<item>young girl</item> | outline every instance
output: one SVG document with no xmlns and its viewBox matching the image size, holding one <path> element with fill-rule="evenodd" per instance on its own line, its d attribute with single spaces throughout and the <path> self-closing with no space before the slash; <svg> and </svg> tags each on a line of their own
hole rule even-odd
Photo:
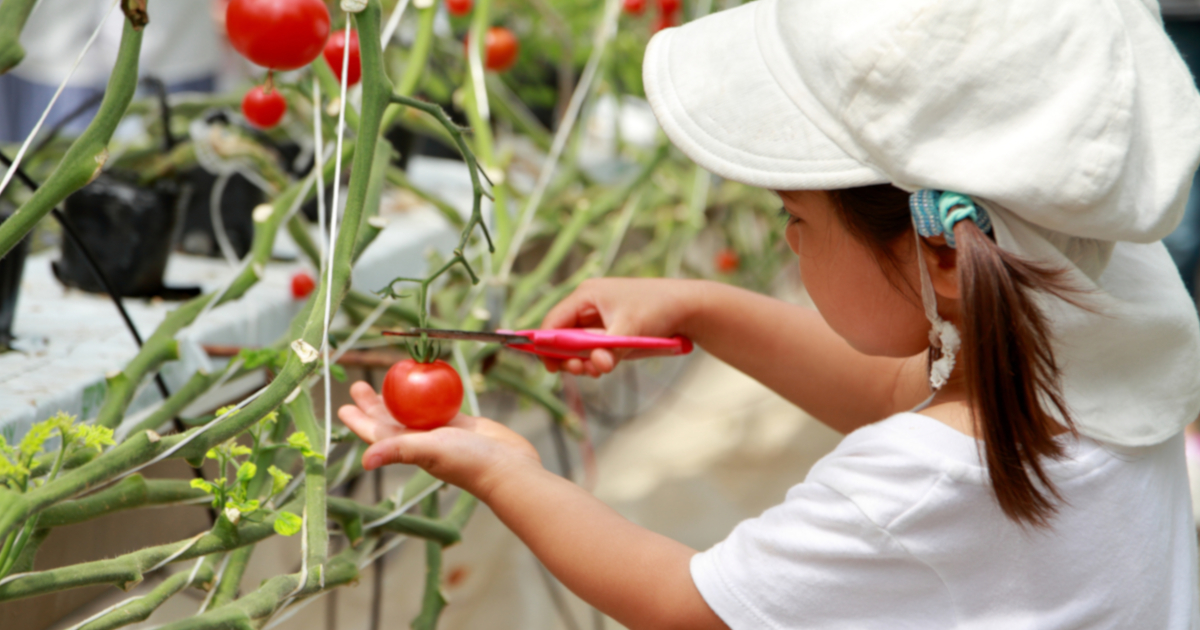
<svg viewBox="0 0 1200 630">
<path fill-rule="evenodd" d="M 724 177 L 779 191 L 787 217 L 786 234 L 817 312 L 713 282 L 610 279 L 587 282 L 546 317 L 545 327 L 602 327 L 612 334 L 683 335 L 848 435 L 779 505 L 737 527 L 726 540 L 701 553 L 631 524 L 573 484 L 545 471 L 528 442 L 490 419 L 462 417 L 431 433 L 400 430 L 371 388 L 359 382 L 340 418 L 370 443 L 363 464 L 413 463 L 481 498 L 573 592 L 630 628 L 1194 628 L 1199 622 L 1196 548 L 1180 431 L 1200 413 L 1200 325 L 1160 240 L 1177 221 L 1200 150 L 1200 97 L 1159 23 L 1156 5 L 1138 0 L 760 0 L 659 34 L 647 50 L 644 75 L 648 97 L 666 133 L 696 162 Z M 600 350 L 589 358 L 547 367 L 599 376 L 622 358 Z"/>
</svg>

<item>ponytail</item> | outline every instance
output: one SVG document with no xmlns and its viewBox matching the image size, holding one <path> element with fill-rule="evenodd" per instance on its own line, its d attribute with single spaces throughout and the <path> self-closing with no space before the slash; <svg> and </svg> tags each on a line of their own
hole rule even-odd
<svg viewBox="0 0 1200 630">
<path fill-rule="evenodd" d="M 1045 268 L 1003 250 L 971 221 L 961 221 L 953 227 L 961 300 L 963 354 L 961 358 L 976 434 L 983 439 L 982 454 L 998 504 L 1006 516 L 1019 523 L 1039 527 L 1047 525 L 1062 498 L 1043 467 L 1042 458 L 1060 458 L 1064 454 L 1054 435 L 1063 428 L 1075 430 L 1060 389 L 1060 370 L 1053 353 L 1048 322 L 1035 299 L 1035 293 L 1047 293 L 1072 302 L 1071 291 L 1060 271 Z M 907 192 L 889 185 L 877 185 L 829 192 L 846 228 L 870 249 L 887 270 L 900 268 L 895 252 L 900 240 L 913 238 Z M 897 289 L 911 293 L 914 288 L 897 285 Z"/>
<path fill-rule="evenodd" d="M 1038 266 L 1001 249 L 971 221 L 963 221 L 954 226 L 962 309 L 963 370 L 977 434 L 984 439 L 983 452 L 993 490 L 1003 512 L 1016 522 L 1046 527 L 1061 497 L 1043 468 L 1042 458 L 1061 458 L 1064 452 L 1054 438 L 1062 428 L 1075 429 L 1061 392 L 1059 367 L 1053 354 L 1049 325 L 1034 298 L 1034 292 L 1043 292 L 1066 298 L 1071 291 L 1062 278 L 1062 272 Z"/>
</svg>

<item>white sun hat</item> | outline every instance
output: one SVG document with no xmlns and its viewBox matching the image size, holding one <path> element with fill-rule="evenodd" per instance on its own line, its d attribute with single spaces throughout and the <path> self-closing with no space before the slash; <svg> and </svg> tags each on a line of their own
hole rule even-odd
<svg viewBox="0 0 1200 630">
<path fill-rule="evenodd" d="M 1047 298 L 1041 303 L 1051 319 L 1066 399 L 1084 435 L 1128 445 L 1158 443 L 1200 416 L 1200 328 L 1194 307 L 1160 241 L 1178 223 L 1200 156 L 1200 100 L 1186 66 L 1164 32 L 1155 0 L 760 0 L 658 33 L 647 49 L 644 66 L 645 93 L 669 139 L 700 165 L 725 178 L 776 190 L 830 190 L 889 182 L 907 190 L 951 190 L 970 196 L 990 212 L 996 241 L 1004 249 L 1068 270 L 1094 313 Z"/>
</svg>

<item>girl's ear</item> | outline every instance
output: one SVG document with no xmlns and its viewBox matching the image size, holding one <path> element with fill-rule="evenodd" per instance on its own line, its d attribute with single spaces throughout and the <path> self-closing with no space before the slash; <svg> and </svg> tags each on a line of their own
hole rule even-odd
<svg viewBox="0 0 1200 630">
<path fill-rule="evenodd" d="M 956 300 L 961 299 L 961 291 L 958 279 L 958 267 L 956 249 L 947 246 L 944 236 L 937 236 L 923 239 L 927 246 L 921 248 L 921 255 L 925 256 L 926 267 L 929 272 L 935 293 L 942 298 Z"/>
</svg>

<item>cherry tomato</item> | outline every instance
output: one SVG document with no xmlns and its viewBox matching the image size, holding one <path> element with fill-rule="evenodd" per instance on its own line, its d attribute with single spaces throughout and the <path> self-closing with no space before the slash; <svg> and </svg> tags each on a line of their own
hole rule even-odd
<svg viewBox="0 0 1200 630">
<path fill-rule="evenodd" d="M 294 299 L 303 299 L 310 295 L 315 288 L 315 281 L 311 274 L 305 271 L 298 271 L 291 277 L 291 291 Z"/>
<path fill-rule="evenodd" d="M 681 9 L 682 0 L 660 0 L 658 1 L 660 13 L 673 15 Z"/>
<path fill-rule="evenodd" d="M 714 265 L 719 272 L 724 273 L 731 273 L 737 271 L 740 265 L 740 258 L 736 251 L 730 248 L 726 248 L 719 251 L 714 258 Z"/>
<path fill-rule="evenodd" d="M 675 17 L 673 13 L 661 13 L 656 17 L 651 32 L 656 33 L 664 29 L 675 26 Z"/>
<path fill-rule="evenodd" d="M 509 29 L 497 26 L 489 28 L 485 36 L 484 49 L 484 65 L 489 70 L 500 72 L 506 71 L 513 66 L 517 58 L 519 50 L 519 42 L 514 34 Z M 465 42 L 465 46 L 469 49 L 469 36 Z"/>
<path fill-rule="evenodd" d="M 335 76 L 341 81 L 341 74 L 343 58 L 345 50 L 345 34 L 344 30 L 338 30 L 331 35 L 323 50 L 324 59 L 332 69 Z M 356 31 L 352 30 L 350 36 L 350 46 L 348 64 L 348 76 L 347 81 L 348 85 L 357 84 L 361 78 L 361 58 L 359 38 Z"/>
<path fill-rule="evenodd" d="M 420 363 L 412 359 L 405 359 L 393 365 L 385 376 L 382 388 L 382 393 L 385 404 L 392 416 L 403 425 L 411 429 L 425 430 L 432 429 L 445 425 L 457 415 L 461 407 L 464 393 L 462 382 L 457 372 L 446 362 L 439 360 L 429 363 Z"/>
<path fill-rule="evenodd" d="M 242 112 L 246 119 L 255 126 L 264 129 L 274 127 L 281 120 L 287 109 L 287 102 L 277 89 L 256 86 L 247 92 L 242 101 Z"/>
<path fill-rule="evenodd" d="M 454 16 L 465 16 L 473 9 L 473 0 L 446 0 L 446 6 L 449 13 Z"/>
<path fill-rule="evenodd" d="M 323 0 L 230 0 L 226 12 L 226 28 L 231 44 L 236 50 L 255 64 L 277 70 L 292 70 L 308 65 L 320 54 L 330 31 L 330 15 Z"/>
<path fill-rule="evenodd" d="M 623 7 L 626 12 L 633 15 L 641 15 L 645 9 L 645 0 L 624 0 Z"/>
</svg>

